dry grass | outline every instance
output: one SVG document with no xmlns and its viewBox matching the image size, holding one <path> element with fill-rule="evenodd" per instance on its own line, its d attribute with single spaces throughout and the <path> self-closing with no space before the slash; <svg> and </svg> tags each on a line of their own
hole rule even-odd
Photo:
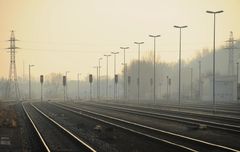
<svg viewBox="0 0 240 152">
<path fill-rule="evenodd" d="M 0 127 L 8 127 L 13 128 L 17 127 L 17 117 L 14 107 L 14 105 L 11 105 L 0 103 Z"/>
</svg>

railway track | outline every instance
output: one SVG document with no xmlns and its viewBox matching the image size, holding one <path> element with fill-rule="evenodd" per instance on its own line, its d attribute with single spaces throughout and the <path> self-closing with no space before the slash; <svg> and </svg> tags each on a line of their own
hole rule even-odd
<svg viewBox="0 0 240 152">
<path fill-rule="evenodd" d="M 106 104 L 112 105 L 123 106 L 127 106 L 143 108 L 155 109 L 162 110 L 166 109 L 170 111 L 179 111 L 195 113 L 207 114 L 222 115 L 226 115 L 234 117 L 239 117 L 240 115 L 240 110 L 239 112 L 240 106 L 240 104 L 232 105 L 216 105 L 214 110 L 213 106 L 208 104 L 204 105 L 187 104 L 183 104 L 180 106 L 173 104 L 163 104 L 163 103 L 155 105 L 138 104 L 134 104 L 120 103 L 106 102 Z"/>
<path fill-rule="evenodd" d="M 157 107 L 162 108 L 167 108 L 175 110 L 177 109 L 193 111 L 196 111 L 208 113 L 212 113 L 214 111 L 215 114 L 222 114 L 227 115 L 240 116 L 239 108 L 240 110 L 240 108 L 236 107 L 225 107 L 217 105 L 216 105 L 214 109 L 212 105 L 204 105 L 206 106 L 200 105 L 192 105 L 184 104 L 180 106 L 172 105 L 160 105 Z"/>
<path fill-rule="evenodd" d="M 35 105 L 40 109 L 51 116 L 51 117 L 56 118 L 57 121 L 65 126 L 74 132 L 78 133 L 83 132 L 83 134 L 88 133 L 88 139 L 96 141 L 101 140 L 99 143 L 94 142 L 94 144 L 98 150 L 103 152 L 114 151 L 130 151 L 147 152 L 151 151 L 152 152 L 159 152 L 159 148 L 162 151 L 178 151 L 182 152 L 187 151 L 187 152 L 192 151 L 196 151 L 186 147 L 169 142 L 165 140 L 160 139 L 141 132 L 137 132 L 133 130 L 124 129 L 118 126 L 113 125 L 105 122 L 100 121 L 97 119 L 90 118 L 84 115 L 80 115 L 71 111 L 61 108 L 52 104 L 42 103 L 37 103 L 33 105 Z M 97 126 L 101 126 L 101 131 L 96 131 L 94 128 Z M 76 127 L 81 122 L 81 128 L 77 129 Z M 109 129 L 112 130 L 109 133 Z M 101 148 L 105 146 L 107 148 Z M 99 149 L 99 145 L 101 146 Z"/>
<path fill-rule="evenodd" d="M 192 111 L 194 110 L 189 111 L 183 110 L 179 110 L 178 108 L 174 109 L 170 109 L 162 107 L 142 106 L 144 105 L 130 105 L 126 104 L 112 103 L 105 103 L 105 104 L 93 102 L 94 103 L 89 103 L 83 102 L 81 103 L 85 104 L 83 103 L 90 104 L 107 105 L 117 107 L 129 108 L 141 110 L 146 111 L 161 113 L 176 114 L 185 116 L 189 115 L 199 117 L 212 118 L 210 119 L 219 120 L 217 119 L 224 121 L 236 122 L 236 124 L 240 124 L 240 118 L 238 116 L 220 115 L 216 113 L 214 114 L 210 113 L 194 112 Z"/>
<path fill-rule="evenodd" d="M 234 133 L 240 133 L 240 119 L 238 118 L 226 117 L 211 115 L 207 115 L 182 113 L 179 114 L 179 111 L 169 113 L 162 113 L 154 112 L 143 110 L 134 109 L 133 107 L 123 107 L 108 105 L 99 104 L 91 103 L 80 103 L 86 106 L 93 106 L 97 108 L 101 108 L 113 110 L 121 112 L 125 112 L 138 115 L 152 117 L 160 119 L 164 119 L 172 121 L 186 123 L 186 124 L 198 126 L 199 125 L 205 125 L 210 128 L 223 130 L 224 131 L 230 131 Z M 185 114 L 183 115 L 180 114 Z"/>
<path fill-rule="evenodd" d="M 55 121 L 40 110 L 35 106 L 29 103 L 22 103 L 22 108 L 23 106 L 24 111 L 31 123 L 40 140 L 42 145 L 43 145 L 45 151 L 49 152 L 54 151 L 58 152 L 59 151 L 73 151 L 92 152 L 97 152 L 87 144 L 81 140 L 76 136 Z"/>
<path fill-rule="evenodd" d="M 79 115 L 82 115 L 87 117 L 93 119 L 106 123 L 111 124 L 111 125 L 125 129 L 129 131 L 133 131 L 140 134 L 164 141 L 180 146 L 187 148 L 192 151 L 233 151 L 237 152 L 238 150 L 224 146 L 192 138 L 178 134 L 166 131 L 148 126 L 140 124 L 135 122 L 131 122 L 125 119 L 121 119 L 114 117 L 87 110 L 82 108 L 70 106 L 71 105 L 64 105 L 61 103 L 50 103 L 52 104 L 67 111 L 70 111 Z"/>
</svg>

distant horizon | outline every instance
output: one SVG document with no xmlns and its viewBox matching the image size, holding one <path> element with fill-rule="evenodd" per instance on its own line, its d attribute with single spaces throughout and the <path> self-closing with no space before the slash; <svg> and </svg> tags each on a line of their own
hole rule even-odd
<svg viewBox="0 0 240 152">
<path fill-rule="evenodd" d="M 182 60 L 182 63 L 184 63 L 188 66 L 191 66 L 191 62 L 197 62 L 200 54 L 202 59 L 206 58 L 207 56 L 211 56 L 209 57 L 212 58 L 212 50 L 210 49 L 205 48 L 200 51 L 196 53 L 194 57 L 188 60 Z M 39 76 L 42 75 L 47 76 L 45 75 L 56 74 L 60 74 L 65 75 L 65 72 L 53 71 L 52 71 L 48 73 L 42 73 L 39 75 L 32 75 L 33 81 L 39 81 Z M 83 81 L 86 79 L 88 79 L 88 75 L 91 74 L 93 74 L 95 78 L 96 73 L 96 69 L 91 73 L 80 73 L 80 80 Z M 162 60 L 157 57 L 157 64 L 169 64 L 169 66 L 176 65 L 178 65 L 178 61 L 174 62 L 166 62 Z M 72 74 L 70 70 L 68 74 L 68 79 L 71 81 L 77 81 L 77 73 Z M 218 48 L 216 48 L 216 55 L 221 51 L 226 50 L 226 51 L 228 55 L 228 49 L 226 49 L 226 46 L 222 46 Z M 146 58 L 149 59 L 149 55 L 154 52 L 151 51 L 147 51 L 145 55 L 142 56 L 141 61 L 143 61 L 143 57 L 145 61 L 151 61 L 149 60 L 145 60 Z M 25 74 L 24 76 L 25 80 L 28 80 L 28 65 L 25 65 Z M 235 54 L 237 50 L 240 50 L 240 46 L 238 49 L 239 43 L 240 45 L 240 40 L 237 40 L 235 43 L 235 48 L 236 46 L 235 52 Z M 22 79 L 23 77 L 23 71 L 20 71 L 19 75 L 18 73 L 18 77 Z M 101 77 L 103 77 L 103 79 L 106 75 L 106 73 L 105 71 L 101 71 Z M 122 74 L 123 66 L 118 73 L 116 73 L 122 76 Z M 130 61 L 130 63 L 135 62 L 137 62 L 137 59 L 134 59 Z M 114 79 L 111 77 L 113 76 L 109 74 L 109 79 Z M 1 76 L 1 78 L 6 79 L 8 79 L 8 77 L 5 77 Z M 111 70 L 112 66 L 113 65 L 109 65 L 109 69 Z M 238 53 L 234 56 L 240 56 L 240 53 Z M 106 65 L 102 65 L 102 68 L 105 68 Z M 226 56 L 227 61 L 228 60 L 228 56 Z M 31 73 L 35 70 L 33 68 Z M 220 59 L 216 58 L 217 61 Z M 209 66 L 212 67 L 212 64 Z M 204 51 L 205 49 L 205 53 Z M 238 58 L 240 57 L 236 57 Z M 216 72 L 218 72 L 217 70 Z"/>
<path fill-rule="evenodd" d="M 90 1 L 66 0 L 59 1 L 55 0 L 51 1 L 44 0 L 38 1 L 25 0 L 21 1 L 13 0 L 15 1 L 4 1 L 0 2 L 0 8 L 2 12 L 0 15 L 3 21 L 0 30 L 0 77 L 8 78 L 9 68 L 9 54 L 5 48 L 9 47 L 9 42 L 7 41 L 10 37 L 10 30 L 14 30 L 17 41 L 16 46 L 22 48 L 17 50 L 16 59 L 18 76 L 23 75 L 23 61 L 25 65 L 25 73 L 28 73 L 28 64 L 34 64 L 32 71 L 32 75 L 37 77 L 41 74 L 54 72 L 64 73 L 70 70 L 69 77 L 72 79 L 76 79 L 77 72 L 86 75 L 89 73 L 95 73 L 93 66 L 98 65 L 98 58 L 102 57 L 101 65 L 103 66 L 101 73 L 105 74 L 106 59 L 103 55 L 108 54 L 112 51 L 117 51 L 121 53 L 117 56 L 117 70 L 119 74 L 122 68 L 123 54 L 119 47 L 128 46 L 131 48 L 126 51 L 126 61 L 128 64 L 133 60 L 137 60 L 137 46 L 133 43 L 136 41 L 144 41 L 145 43 L 141 45 L 141 58 L 153 49 L 153 39 L 148 37 L 149 34 L 159 34 L 162 36 L 157 38 L 156 49 L 157 54 L 162 62 L 173 63 L 178 62 L 179 37 L 179 30 L 172 27 L 175 25 L 188 25 L 188 28 L 182 30 L 182 60 L 189 61 L 195 57 L 198 53 L 207 48 L 212 52 L 213 34 L 213 16 L 206 13 L 206 10 L 222 10 L 225 12 L 216 16 L 216 48 L 220 48 L 225 45 L 225 41 L 229 39 L 229 32 L 232 31 L 235 39 L 239 40 L 240 36 L 240 22 L 238 19 L 240 12 L 240 1 L 236 0 L 215 0 L 209 1 L 205 0 L 201 1 L 185 0 L 180 1 L 176 0 L 172 0 L 167 2 L 155 0 L 147 1 L 128 1 L 126 0 L 113 2 L 110 0 L 99 1 L 95 0 Z M 109 59 L 109 75 L 113 76 L 113 60 L 111 56 Z"/>
</svg>

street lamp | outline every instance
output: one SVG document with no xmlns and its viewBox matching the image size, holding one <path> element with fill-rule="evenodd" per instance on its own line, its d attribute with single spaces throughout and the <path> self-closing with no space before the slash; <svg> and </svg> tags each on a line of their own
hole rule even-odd
<svg viewBox="0 0 240 152">
<path fill-rule="evenodd" d="M 219 11 L 214 11 L 216 12 L 212 11 L 206 11 L 206 13 L 213 14 L 214 18 L 214 23 L 213 38 L 213 112 L 215 112 L 215 33 L 216 19 L 216 14 L 223 13 L 223 11 L 221 10 Z"/>
<path fill-rule="evenodd" d="M 118 52 L 111 52 L 114 56 L 114 77 L 115 79 L 116 71 L 116 55 L 120 53 Z M 116 84 L 114 79 L 114 98 L 116 101 L 116 93 L 117 89 L 116 91 Z"/>
<path fill-rule="evenodd" d="M 110 55 L 104 55 L 106 58 L 106 99 L 108 99 L 108 57 L 112 56 Z"/>
<path fill-rule="evenodd" d="M 78 95 L 78 102 L 80 98 L 79 93 L 79 80 L 80 82 L 79 77 L 81 74 L 82 73 L 77 73 L 77 78 L 78 82 L 77 83 Z"/>
<path fill-rule="evenodd" d="M 31 67 L 36 66 L 34 65 L 29 64 L 29 99 L 31 99 Z"/>
<path fill-rule="evenodd" d="M 181 102 L 180 104 L 181 96 L 181 32 L 183 28 L 187 28 L 187 26 L 176 26 L 175 24 L 174 28 L 178 28 L 180 31 L 180 35 L 179 50 L 179 90 L 178 99 L 179 109 L 180 107 Z"/>
<path fill-rule="evenodd" d="M 120 47 L 120 49 L 123 49 L 124 53 L 124 97 L 125 101 L 127 96 L 126 95 L 126 71 L 125 62 L 126 64 L 125 59 L 125 50 L 130 48 L 128 47 Z"/>
<path fill-rule="evenodd" d="M 138 90 L 138 104 L 139 104 L 140 90 L 140 45 L 144 43 L 145 42 L 135 42 L 133 43 L 138 45 L 138 76 L 137 80 Z"/>
<path fill-rule="evenodd" d="M 98 80 L 98 100 L 99 100 L 101 95 L 100 94 L 100 87 L 101 89 L 100 84 L 101 86 L 100 81 L 100 70 L 101 66 L 100 65 L 100 61 L 103 59 L 101 58 L 98 59 L 99 66 L 98 71 L 99 71 L 98 78 L 99 82 Z"/>
<path fill-rule="evenodd" d="M 68 87 L 67 78 L 67 74 L 71 71 L 67 71 L 65 72 L 66 80 L 66 87 L 65 85 L 66 90 L 65 92 L 66 94 L 66 98 L 68 102 Z"/>
<path fill-rule="evenodd" d="M 156 83 L 155 85 L 156 81 L 156 38 L 161 36 L 159 35 L 150 35 L 148 36 L 154 38 L 154 73 L 153 78 L 154 76 L 153 81 L 154 88 L 153 92 L 154 104 L 156 103 Z"/>
</svg>

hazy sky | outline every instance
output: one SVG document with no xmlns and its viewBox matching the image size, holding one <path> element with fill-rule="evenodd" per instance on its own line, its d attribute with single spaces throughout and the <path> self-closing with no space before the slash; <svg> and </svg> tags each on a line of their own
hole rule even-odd
<svg viewBox="0 0 240 152">
<path fill-rule="evenodd" d="M 10 31 L 15 30 L 16 38 L 20 40 L 16 43 L 19 48 L 16 59 L 17 63 L 18 76 L 22 76 L 23 72 L 23 61 L 25 64 L 25 73 L 27 76 L 28 68 L 28 64 L 34 64 L 35 66 L 32 70 L 32 74 L 37 77 L 41 74 L 46 74 L 52 72 L 61 72 L 70 71 L 69 75 L 72 79 L 76 79 L 77 72 L 83 73 L 84 76 L 90 73 L 97 73 L 92 67 L 98 64 L 98 58 L 113 51 L 121 51 L 117 58 L 118 64 L 118 72 L 120 72 L 121 64 L 123 61 L 123 54 L 119 47 L 129 45 L 130 49 L 126 51 L 127 58 L 127 62 L 137 58 L 137 47 L 132 43 L 135 41 L 143 41 L 146 43 L 142 47 L 142 55 L 149 51 L 153 50 L 153 39 L 148 37 L 149 34 L 159 34 L 162 36 L 157 39 L 157 53 L 162 61 L 172 62 L 176 62 L 178 58 L 179 35 L 179 31 L 173 28 L 173 25 L 188 25 L 189 27 L 183 31 L 183 38 L 182 42 L 183 50 L 183 59 L 188 60 L 192 58 L 196 53 L 203 48 L 212 48 L 213 22 L 213 16 L 206 13 L 206 10 L 224 10 L 224 14 L 217 14 L 217 47 L 220 47 L 229 36 L 229 32 L 233 31 L 236 39 L 240 38 L 240 0 L 0 0 L 0 71 L 0 76 L 8 77 L 9 68 L 9 55 L 6 49 L 9 45 Z M 113 57 L 109 58 L 109 73 L 111 74 L 113 70 Z M 103 66 L 101 73 L 105 74 L 106 59 L 101 62 Z"/>
</svg>

